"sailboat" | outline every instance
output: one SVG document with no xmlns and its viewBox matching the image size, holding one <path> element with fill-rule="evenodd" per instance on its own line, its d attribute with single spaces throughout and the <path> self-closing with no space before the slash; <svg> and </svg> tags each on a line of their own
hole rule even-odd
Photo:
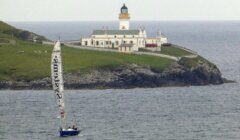
<svg viewBox="0 0 240 140">
<path fill-rule="evenodd" d="M 51 72 L 53 89 L 55 94 L 59 111 L 60 125 L 60 127 L 59 132 L 61 137 L 71 136 L 75 136 L 79 134 L 80 132 L 76 125 L 71 126 L 69 127 L 67 123 L 67 115 L 65 110 L 64 93 L 63 74 L 62 64 L 61 49 L 61 45 L 60 40 L 58 40 L 55 45 L 53 49 L 52 55 L 51 68 Z"/>
</svg>

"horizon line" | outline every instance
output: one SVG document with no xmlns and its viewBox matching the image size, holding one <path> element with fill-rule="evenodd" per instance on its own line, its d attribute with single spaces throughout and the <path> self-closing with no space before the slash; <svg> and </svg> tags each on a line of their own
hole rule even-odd
<svg viewBox="0 0 240 140">
<path fill-rule="evenodd" d="M 202 22 L 206 21 L 213 22 L 218 21 L 216 22 L 222 21 L 231 22 L 231 21 L 233 22 L 240 21 L 240 19 L 238 20 L 230 20 L 226 19 L 222 20 L 200 20 L 202 19 L 198 20 L 186 20 L 182 19 L 184 20 L 132 20 L 129 22 L 169 22 L 173 21 L 184 22 L 188 21 L 192 22 L 190 21 L 194 22 L 197 21 L 195 22 L 204 21 Z M 62 20 L 50 21 L 44 20 L 42 21 L 38 20 L 40 21 L 35 20 L 37 21 L 10 21 L 12 20 L 8 21 L 0 20 L 0 21 L 7 22 L 120 22 L 117 20 Z"/>
</svg>

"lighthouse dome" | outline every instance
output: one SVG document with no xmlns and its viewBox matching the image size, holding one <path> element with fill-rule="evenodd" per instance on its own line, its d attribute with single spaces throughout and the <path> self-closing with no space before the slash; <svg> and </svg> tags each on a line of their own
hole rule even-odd
<svg viewBox="0 0 240 140">
<path fill-rule="evenodd" d="M 128 9 L 124 3 L 121 9 L 121 13 L 123 13 L 121 14 L 128 13 Z"/>
</svg>

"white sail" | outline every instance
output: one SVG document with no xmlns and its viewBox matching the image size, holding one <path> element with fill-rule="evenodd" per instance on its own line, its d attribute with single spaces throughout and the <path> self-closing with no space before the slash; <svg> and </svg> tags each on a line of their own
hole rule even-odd
<svg viewBox="0 0 240 140">
<path fill-rule="evenodd" d="M 57 41 L 53 49 L 52 55 L 51 68 L 52 83 L 54 92 L 56 97 L 59 110 L 61 122 L 61 127 L 66 129 L 67 128 L 66 115 L 65 108 L 64 97 L 63 90 L 64 92 L 63 77 L 62 73 L 63 71 L 62 66 L 61 49 L 61 45 L 60 41 Z"/>
</svg>

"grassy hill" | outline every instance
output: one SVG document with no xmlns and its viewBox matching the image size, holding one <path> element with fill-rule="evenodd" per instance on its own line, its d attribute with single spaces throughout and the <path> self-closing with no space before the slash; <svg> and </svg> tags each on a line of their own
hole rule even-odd
<svg viewBox="0 0 240 140">
<path fill-rule="evenodd" d="M 63 67 L 65 75 L 65 86 L 70 89 L 93 88 L 121 88 L 144 87 L 176 86 L 191 85 L 197 85 L 220 84 L 225 80 L 221 77 L 221 73 L 215 65 L 199 56 L 192 58 L 187 56 L 195 54 L 190 51 L 174 45 L 162 46 L 162 52 L 155 52 L 174 56 L 181 59 L 177 62 L 174 60 L 157 56 L 143 55 L 126 54 L 114 52 L 104 52 L 89 50 L 83 50 L 62 46 L 63 63 Z M 0 89 L 47 89 L 51 87 L 51 83 L 50 76 L 50 65 L 53 46 L 47 45 L 43 45 L 39 42 L 46 39 L 34 33 L 17 29 L 3 22 L 0 22 Z M 34 43 L 32 39 L 37 36 L 39 40 Z"/>
<path fill-rule="evenodd" d="M 180 57 L 188 55 L 192 55 L 193 53 L 190 52 L 183 49 L 180 48 L 182 47 L 172 44 L 169 46 L 165 46 L 163 45 L 161 49 L 161 52 L 159 53 L 163 54 L 175 56 Z"/>
<path fill-rule="evenodd" d="M 50 66 L 52 46 L 50 46 L 28 42 L 18 40 L 15 45 L 10 44 L 1 46 L 0 49 L 0 80 L 23 80 L 21 79 L 30 80 L 37 79 L 46 77 L 50 75 Z M 62 47 L 64 72 L 67 73 L 69 72 L 86 71 L 93 69 L 108 67 L 112 67 L 120 65 L 133 64 L 131 63 L 142 65 L 148 65 L 154 68 L 161 70 L 165 68 L 170 65 L 174 61 L 167 59 L 158 57 L 142 55 L 142 56 L 126 54 L 115 53 L 111 52 L 101 52 L 85 50 L 81 50 L 67 47 Z"/>
<path fill-rule="evenodd" d="M 40 43 L 34 43 L 23 38 L 18 35 L 23 31 L 11 26 L 3 22 L 0 22 L 0 80 L 8 80 L 12 81 L 25 80 L 29 80 L 38 79 L 50 76 L 50 66 L 52 47 L 54 46 L 43 45 Z M 132 64 L 136 64 L 150 66 L 156 69 L 162 70 L 170 65 L 174 61 L 164 58 L 144 55 L 140 56 L 137 55 L 123 54 L 111 52 L 102 52 L 76 49 L 62 46 L 63 58 L 64 73 L 83 71 L 85 72 L 91 69 L 107 68 L 122 65 Z"/>
<path fill-rule="evenodd" d="M 9 30 L 15 30 L 16 28 L 2 21 L 0 21 L 0 30 L 1 32 Z"/>
<path fill-rule="evenodd" d="M 27 41 L 34 41 L 34 40 L 40 43 L 43 41 L 49 40 L 44 37 L 31 32 L 19 29 L 16 28 L 8 24 L 1 21 L 0 22 L 0 39 L 2 39 L 3 40 L 4 38 L 13 39 L 19 39 Z M 1 44 L 1 40 L 0 41 Z"/>
</svg>

